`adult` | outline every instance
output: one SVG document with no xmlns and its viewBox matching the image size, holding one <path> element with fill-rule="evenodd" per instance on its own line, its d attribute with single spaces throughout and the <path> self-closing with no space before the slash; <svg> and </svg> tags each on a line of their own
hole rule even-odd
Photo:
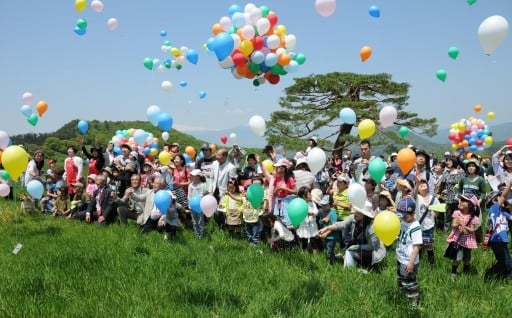
<svg viewBox="0 0 512 318">
<path fill-rule="evenodd" d="M 233 144 L 232 148 L 228 151 L 228 157 L 230 162 L 236 167 L 239 172 L 242 168 L 244 164 L 244 158 L 246 154 L 246 152 L 244 149 L 240 148 L 238 144 Z"/>
<path fill-rule="evenodd" d="M 114 145 L 113 141 L 109 141 L 105 150 L 103 153 L 104 161 L 104 166 L 106 167 L 110 167 L 113 163 L 116 156 L 115 152 L 114 151 Z"/>
<path fill-rule="evenodd" d="M 494 175 L 498 180 L 501 184 L 509 184 L 512 180 L 512 152 L 506 144 L 505 146 L 501 147 L 497 152 L 492 155 L 492 166 Z M 512 203 L 512 193 L 509 193 L 507 200 L 510 203 Z"/>
<path fill-rule="evenodd" d="M 447 208 L 446 213 L 439 216 L 438 222 L 438 226 L 445 231 L 451 228 L 451 219 L 453 212 L 457 209 L 458 205 L 458 198 L 457 200 L 458 191 L 456 186 L 458 185 L 460 180 L 464 177 L 464 172 L 459 169 L 459 164 L 458 159 L 454 157 L 451 157 L 446 161 L 448 172 L 444 174 L 441 178 L 439 186 L 437 188 L 437 195 L 440 201 L 447 204 Z"/>
<path fill-rule="evenodd" d="M 368 173 L 369 162 L 375 158 L 371 153 L 371 144 L 369 140 L 365 139 L 360 142 L 360 157 L 354 160 L 353 163 L 356 167 L 355 172 L 355 180 L 361 184 L 364 184 L 363 178 L 364 179 L 370 178 L 369 171 Z"/>
<path fill-rule="evenodd" d="M 85 156 L 88 160 L 89 161 L 88 166 L 88 170 L 87 174 L 89 175 L 93 174 L 97 175 L 101 173 L 101 171 L 105 165 L 105 157 L 104 159 L 102 148 L 97 145 L 95 146 L 90 148 L 90 151 L 87 151 L 86 147 L 82 145 L 82 151 Z"/>
<path fill-rule="evenodd" d="M 311 189 L 315 188 L 315 182 L 316 178 L 311 171 L 306 159 L 305 158 L 301 158 L 296 161 L 295 168 L 293 172 L 294 177 L 296 184 L 296 188 L 299 189 L 302 187 L 307 187 L 305 188 Z"/>
<path fill-rule="evenodd" d="M 208 188 L 208 192 L 213 195 L 218 199 L 222 197 L 226 194 L 228 186 L 228 182 L 231 178 L 236 179 L 237 177 L 237 172 L 236 168 L 232 163 L 228 161 L 228 151 L 224 148 L 222 148 L 217 151 L 216 156 L 217 160 L 212 163 L 211 168 L 212 181 Z"/>
<path fill-rule="evenodd" d="M 121 150 L 121 154 L 115 157 L 113 165 L 119 170 L 120 174 L 120 185 L 118 189 L 119 196 L 123 196 L 125 191 L 130 185 L 130 179 L 132 174 L 135 173 L 136 165 L 132 168 L 133 164 L 130 158 L 130 153 L 132 152 L 132 148 L 127 144 L 123 144 L 120 146 Z M 134 159 L 137 160 L 137 158 Z"/>
<path fill-rule="evenodd" d="M 42 174 L 44 163 L 44 152 L 41 150 L 36 150 L 33 155 L 33 158 L 28 162 L 25 173 L 24 178 L 24 186 L 26 187 L 29 182 L 35 179 L 36 180 L 42 181 L 41 176 L 42 178 Z"/>
<path fill-rule="evenodd" d="M 173 192 L 177 198 L 177 202 L 183 207 L 188 207 L 188 186 L 190 183 L 190 171 L 185 161 L 185 157 L 181 154 L 176 154 L 173 160 L 174 167 L 172 170 Z"/>
<path fill-rule="evenodd" d="M 308 146 L 305 151 L 306 156 L 313 148 L 317 147 L 318 140 L 316 136 L 312 136 L 308 141 Z"/>
<path fill-rule="evenodd" d="M 71 184 L 78 182 L 83 182 L 83 175 L 82 171 L 83 167 L 83 162 L 82 158 L 77 155 L 77 149 L 72 146 L 67 149 L 68 156 L 64 161 L 64 171 L 65 169 L 64 178 L 66 181 L 68 188 L 68 194 L 74 194 L 74 190 Z"/>
<path fill-rule="evenodd" d="M 114 195 L 115 200 L 114 201 L 117 206 L 117 210 L 119 217 L 120 225 L 127 225 L 129 219 L 136 220 L 138 224 L 142 226 L 144 217 L 143 213 L 145 206 L 145 202 L 137 201 L 133 200 L 133 194 L 142 195 L 150 190 L 141 186 L 141 177 L 137 174 L 131 175 L 131 187 L 127 188 L 122 199 Z"/>
<path fill-rule="evenodd" d="M 208 143 L 204 143 L 201 147 L 201 149 L 203 156 L 198 156 L 196 161 L 195 168 L 201 170 L 202 174 L 205 179 L 206 184 L 205 185 L 206 189 L 209 189 L 213 182 L 212 165 L 216 160 L 216 157 L 212 150 L 212 146 Z"/>
<path fill-rule="evenodd" d="M 86 212 L 85 218 L 85 222 L 90 223 L 96 220 L 98 225 L 102 225 L 103 226 L 113 222 L 116 216 L 116 212 L 114 203 L 114 199 L 111 188 L 107 184 L 105 176 L 100 174 L 96 178 L 96 183 L 98 187 L 94 192 L 90 200 L 89 205 Z"/>
</svg>

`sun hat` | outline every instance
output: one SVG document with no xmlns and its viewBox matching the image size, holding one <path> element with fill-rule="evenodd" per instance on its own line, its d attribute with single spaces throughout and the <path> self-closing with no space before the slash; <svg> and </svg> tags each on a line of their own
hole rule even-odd
<svg viewBox="0 0 512 318">
<path fill-rule="evenodd" d="M 358 206 L 353 206 L 353 209 L 358 212 L 368 217 L 373 219 L 375 216 L 373 210 L 372 202 L 366 201 L 363 208 L 357 207 Z"/>
<path fill-rule="evenodd" d="M 193 169 L 190 174 L 193 176 L 200 176 L 202 175 L 202 171 L 199 169 Z"/>
<path fill-rule="evenodd" d="M 111 175 L 112 173 L 112 169 L 111 168 L 107 166 L 107 167 L 102 168 L 102 171 L 106 171 L 107 172 Z"/>
<path fill-rule="evenodd" d="M 400 178 L 396 180 L 397 184 L 404 186 L 410 190 L 411 191 L 412 191 L 414 186 L 412 181 L 408 179 L 402 179 Z"/>
<path fill-rule="evenodd" d="M 76 182 L 71 184 L 74 188 L 75 187 L 83 188 L 84 186 L 83 184 L 79 182 Z"/>
<path fill-rule="evenodd" d="M 91 174 L 87 176 L 87 178 L 92 180 L 95 181 L 96 181 L 96 179 L 97 175 L 95 174 Z"/>
<path fill-rule="evenodd" d="M 295 166 L 296 168 L 300 166 L 298 165 L 304 164 L 308 166 L 309 167 L 307 160 L 304 158 L 299 158 L 301 159 L 296 160 L 296 164 Z"/>
<path fill-rule="evenodd" d="M 341 174 L 336 177 L 336 181 L 341 182 L 345 182 L 347 185 L 350 184 L 350 179 L 347 175 L 343 174 Z"/>
<path fill-rule="evenodd" d="M 319 204 L 322 198 L 323 194 L 322 190 L 316 188 L 311 190 L 311 197 L 313 202 Z"/>
<path fill-rule="evenodd" d="M 398 203 L 397 204 L 396 209 L 397 213 L 411 213 L 409 214 L 415 213 L 416 207 L 416 205 L 413 199 L 409 197 L 405 197 L 405 198 L 400 199 Z"/>
<path fill-rule="evenodd" d="M 469 160 L 467 163 L 466 161 L 465 168 L 466 173 L 470 164 L 474 165 L 476 169 L 475 174 L 478 174 L 480 170 L 480 167 L 477 161 L 475 160 Z"/>
<path fill-rule="evenodd" d="M 478 199 L 478 198 L 475 194 L 471 193 L 466 193 L 464 194 L 459 194 L 458 196 L 459 200 L 463 200 L 469 202 L 471 202 L 475 207 L 479 206 Z"/>
</svg>

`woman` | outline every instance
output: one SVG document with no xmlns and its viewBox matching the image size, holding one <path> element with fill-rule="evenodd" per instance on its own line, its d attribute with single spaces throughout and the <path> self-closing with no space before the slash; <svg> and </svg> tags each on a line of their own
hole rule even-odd
<svg viewBox="0 0 512 318">
<path fill-rule="evenodd" d="M 76 147 L 69 147 L 67 150 L 68 157 L 64 160 L 64 171 L 65 169 L 64 178 L 66 181 L 68 188 L 68 194 L 73 195 L 74 193 L 74 189 L 72 185 L 74 183 L 82 181 L 82 169 L 83 161 L 80 157 L 76 155 L 77 151 Z"/>
<path fill-rule="evenodd" d="M 305 158 L 301 158 L 296 161 L 295 169 L 293 173 L 296 184 L 296 188 L 299 189 L 302 187 L 306 187 L 309 189 L 315 188 L 315 175 L 313 175 L 307 162 Z"/>
<path fill-rule="evenodd" d="M 42 181 L 41 179 L 42 175 L 42 171 L 44 164 L 44 152 L 41 150 L 36 150 L 34 153 L 33 157 L 29 162 L 26 169 L 24 179 L 24 186 L 27 187 L 27 184 L 31 181 L 35 179 L 36 180 Z"/>
<path fill-rule="evenodd" d="M 174 168 L 172 169 L 173 191 L 177 198 L 177 202 L 183 207 L 188 207 L 188 201 L 187 196 L 188 190 L 188 186 L 190 183 L 190 173 L 189 169 L 186 165 L 185 159 L 182 154 L 176 154 L 173 160 Z"/>
<path fill-rule="evenodd" d="M 280 159 L 273 165 L 275 170 L 273 175 L 267 172 L 263 164 L 262 167 L 265 176 L 269 181 L 269 199 L 273 210 L 273 214 L 279 218 L 285 226 L 290 226 L 291 222 L 288 216 L 287 209 L 288 203 L 295 197 L 296 191 L 295 187 L 296 183 L 289 168 L 290 164 L 288 160 L 284 159 Z"/>
<path fill-rule="evenodd" d="M 82 151 L 86 157 L 89 161 L 88 168 L 88 175 L 94 174 L 96 175 L 100 174 L 102 170 L 105 165 L 105 157 L 104 159 L 102 148 L 98 146 L 96 146 L 90 149 L 89 153 L 85 147 L 86 146 L 82 146 Z"/>
<path fill-rule="evenodd" d="M 464 172 L 458 169 L 459 165 L 457 158 L 453 157 L 447 158 L 446 164 L 448 171 L 442 176 L 440 181 L 440 185 L 436 194 L 441 201 L 447 204 L 447 210 L 445 215 L 440 215 L 438 225 L 438 227 L 446 231 L 451 228 L 451 220 L 453 212 L 457 209 L 458 205 L 457 197 L 458 193 L 456 187 L 464 176 Z"/>
<path fill-rule="evenodd" d="M 508 145 L 504 145 L 504 146 L 500 148 L 497 152 L 492 155 L 492 166 L 495 176 L 501 184 L 509 184 L 512 180 L 512 151 L 508 150 L 510 149 Z M 509 193 L 506 200 L 512 203 L 512 193 Z M 503 153 L 503 157 L 500 163 L 500 157 Z"/>
</svg>

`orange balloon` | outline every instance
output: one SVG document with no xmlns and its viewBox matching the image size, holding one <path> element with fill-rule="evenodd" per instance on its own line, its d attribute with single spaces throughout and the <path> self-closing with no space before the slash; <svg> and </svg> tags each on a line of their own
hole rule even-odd
<svg viewBox="0 0 512 318">
<path fill-rule="evenodd" d="M 216 35 L 222 32 L 224 32 L 224 31 L 222 27 L 219 23 L 215 23 L 212 27 L 212 31 L 213 35 Z"/>
<path fill-rule="evenodd" d="M 41 100 L 36 104 L 36 108 L 40 118 L 43 114 L 47 111 L 48 107 L 48 105 L 46 101 Z"/>
<path fill-rule="evenodd" d="M 476 113 L 479 113 L 482 109 L 481 105 L 478 104 L 474 106 L 474 109 Z"/>
<path fill-rule="evenodd" d="M 210 144 L 210 148 L 213 154 L 215 154 L 217 152 L 217 148 L 215 144 Z"/>
<path fill-rule="evenodd" d="M 372 52 L 372 51 L 371 47 L 367 46 L 363 46 L 360 51 L 360 55 L 362 62 L 365 62 L 371 56 Z"/>
<path fill-rule="evenodd" d="M 191 146 L 187 146 L 185 149 L 185 153 L 191 158 L 195 158 L 196 154 L 196 150 Z"/>
<path fill-rule="evenodd" d="M 278 60 L 278 64 L 282 66 L 285 66 L 289 64 L 291 60 L 290 54 L 284 53 L 280 55 L 279 54 Z"/>
<path fill-rule="evenodd" d="M 0 151 L 0 165 L 2 161 L 1 162 L 2 155 L 2 151 Z"/>
<path fill-rule="evenodd" d="M 404 175 L 407 175 L 412 169 L 415 165 L 416 161 L 416 155 L 414 151 L 412 149 L 408 148 L 402 148 L 398 153 L 397 158 L 397 162 L 398 166 Z"/>
</svg>

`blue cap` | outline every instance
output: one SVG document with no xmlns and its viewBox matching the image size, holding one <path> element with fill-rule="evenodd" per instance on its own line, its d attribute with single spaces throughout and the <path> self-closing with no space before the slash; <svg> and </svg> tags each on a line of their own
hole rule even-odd
<svg viewBox="0 0 512 318">
<path fill-rule="evenodd" d="M 413 199 L 409 197 L 401 198 L 397 205 L 396 209 L 397 213 L 415 213 L 416 205 Z"/>
</svg>

